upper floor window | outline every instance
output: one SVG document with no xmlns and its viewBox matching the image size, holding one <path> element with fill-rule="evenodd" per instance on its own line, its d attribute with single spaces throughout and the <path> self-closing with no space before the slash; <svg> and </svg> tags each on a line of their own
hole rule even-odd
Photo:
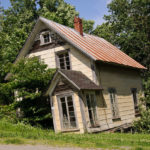
<svg viewBox="0 0 150 150">
<path fill-rule="evenodd" d="M 109 88 L 109 92 L 111 105 L 112 113 L 113 119 L 117 119 L 120 118 L 119 115 L 119 111 L 116 97 L 116 89 L 114 88 Z"/>
<path fill-rule="evenodd" d="M 64 52 L 57 53 L 57 62 L 58 60 L 57 64 L 58 62 L 58 66 L 61 70 L 62 69 L 70 70 L 71 68 L 70 61 L 69 52 L 68 51 L 64 51 Z"/>
<path fill-rule="evenodd" d="M 42 32 L 40 36 L 40 37 L 41 44 L 39 45 L 43 45 L 51 43 L 51 39 L 50 32 L 48 31 L 44 31 L 46 32 Z"/>
<path fill-rule="evenodd" d="M 138 110 L 138 102 L 137 93 L 137 89 L 136 88 L 132 88 L 131 90 L 134 104 L 135 111 L 137 114 Z"/>
</svg>

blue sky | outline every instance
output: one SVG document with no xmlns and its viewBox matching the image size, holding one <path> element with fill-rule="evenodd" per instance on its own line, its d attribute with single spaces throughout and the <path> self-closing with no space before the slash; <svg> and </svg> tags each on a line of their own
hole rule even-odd
<svg viewBox="0 0 150 150">
<path fill-rule="evenodd" d="M 96 25 L 98 24 L 102 24 L 104 21 L 103 16 L 105 15 L 103 14 L 108 14 L 107 5 L 112 0 L 64 0 L 68 3 L 70 3 L 70 4 L 75 6 L 77 11 L 80 13 L 80 17 L 82 17 L 86 19 L 93 20 L 94 20 Z M 4 8 L 8 8 L 10 5 L 10 4 L 9 0 L 0 0 L 1 4 Z"/>
</svg>

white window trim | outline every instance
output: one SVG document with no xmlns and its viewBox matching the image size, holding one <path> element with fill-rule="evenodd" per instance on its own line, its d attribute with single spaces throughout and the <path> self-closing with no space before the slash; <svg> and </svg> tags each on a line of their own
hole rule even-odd
<svg viewBox="0 0 150 150">
<path fill-rule="evenodd" d="M 44 45 L 52 43 L 52 41 L 50 31 L 44 31 L 46 32 L 42 32 L 40 35 L 40 44 L 41 46 Z M 49 42 L 45 43 L 44 42 L 44 37 L 43 36 L 47 34 L 49 34 Z"/>
</svg>

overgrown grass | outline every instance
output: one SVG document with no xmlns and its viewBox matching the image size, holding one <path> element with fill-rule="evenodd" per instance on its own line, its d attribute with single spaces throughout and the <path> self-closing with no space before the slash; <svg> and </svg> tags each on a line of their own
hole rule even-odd
<svg viewBox="0 0 150 150">
<path fill-rule="evenodd" d="M 0 120 L 0 143 L 11 144 L 49 144 L 55 146 L 55 145 L 60 146 L 72 146 L 76 147 L 101 148 L 111 148 L 128 149 L 126 148 L 133 149 L 150 149 L 150 135 L 146 134 L 133 134 L 109 133 L 89 134 L 56 134 L 51 130 L 44 130 L 40 128 L 38 128 L 32 127 L 28 125 L 24 125 L 23 123 L 13 124 L 4 120 Z"/>
</svg>

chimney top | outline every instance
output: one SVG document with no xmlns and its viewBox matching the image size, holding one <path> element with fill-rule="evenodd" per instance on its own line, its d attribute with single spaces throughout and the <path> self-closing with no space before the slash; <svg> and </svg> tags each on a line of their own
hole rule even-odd
<svg viewBox="0 0 150 150">
<path fill-rule="evenodd" d="M 80 18 L 75 16 L 74 19 L 74 29 L 79 32 L 82 37 L 83 35 L 83 30 L 82 23 L 82 19 L 80 19 Z"/>
</svg>

